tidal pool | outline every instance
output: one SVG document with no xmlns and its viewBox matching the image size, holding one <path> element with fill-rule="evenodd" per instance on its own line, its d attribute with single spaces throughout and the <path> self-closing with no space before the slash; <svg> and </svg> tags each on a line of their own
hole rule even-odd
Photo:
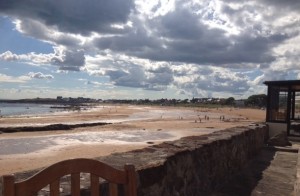
<svg viewBox="0 0 300 196">
<path fill-rule="evenodd" d="M 68 134 L 53 135 L 43 136 L 27 137 L 10 139 L 0 139 L 0 156 L 3 155 L 24 154 L 36 152 L 47 149 L 53 147 L 64 147 L 73 145 L 88 144 L 110 144 L 133 143 L 138 143 L 150 141 L 165 140 L 174 138 L 175 136 L 167 132 L 154 131 L 142 130 L 123 130 L 121 131 L 114 131 L 92 132 L 87 132 Z"/>
</svg>

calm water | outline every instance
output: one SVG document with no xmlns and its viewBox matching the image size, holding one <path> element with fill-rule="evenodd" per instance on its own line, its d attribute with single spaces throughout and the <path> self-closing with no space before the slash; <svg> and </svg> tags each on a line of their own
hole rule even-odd
<svg viewBox="0 0 300 196">
<path fill-rule="evenodd" d="M 62 110 L 49 108 L 54 105 L 40 104 L 21 103 L 0 103 L 0 115 L 3 116 L 13 116 L 26 115 L 45 114 L 58 111 L 60 111 Z"/>
</svg>

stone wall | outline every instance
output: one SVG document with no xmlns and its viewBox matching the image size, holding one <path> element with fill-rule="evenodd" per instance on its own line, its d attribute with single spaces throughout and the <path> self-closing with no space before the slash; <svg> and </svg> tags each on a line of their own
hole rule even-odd
<svg viewBox="0 0 300 196">
<path fill-rule="evenodd" d="M 161 144 L 130 152 L 114 154 L 106 157 L 100 158 L 100 160 L 118 167 L 126 163 L 131 163 L 135 164 L 138 174 L 138 195 L 149 196 L 158 196 L 162 195 L 167 196 L 186 195 L 190 196 L 195 195 L 206 195 L 215 190 L 240 171 L 247 163 L 262 147 L 267 137 L 267 126 L 257 124 L 244 127 L 239 127 L 227 129 L 202 136 L 198 136 L 186 137 L 179 140 L 169 142 L 165 142 Z"/>
<path fill-rule="evenodd" d="M 243 168 L 247 163 L 262 147 L 268 135 L 268 126 L 260 124 L 255 124 L 244 127 L 237 127 L 215 132 L 207 135 L 186 137 L 179 140 L 166 142 L 148 147 L 138 150 L 122 153 L 117 153 L 104 157 L 98 158 L 98 160 L 105 162 L 121 170 L 126 163 L 131 163 L 135 165 L 138 177 L 138 195 L 143 196 L 180 196 L 207 195 L 211 192 L 219 187 L 225 182 L 229 180 Z M 37 172 L 37 170 L 15 175 L 19 179 L 25 179 Z M 82 183 L 84 187 L 89 185 L 89 178 L 82 176 Z M 69 192 L 64 186 L 63 190 Z M 83 190 L 83 195 L 85 195 L 86 190 Z"/>
</svg>

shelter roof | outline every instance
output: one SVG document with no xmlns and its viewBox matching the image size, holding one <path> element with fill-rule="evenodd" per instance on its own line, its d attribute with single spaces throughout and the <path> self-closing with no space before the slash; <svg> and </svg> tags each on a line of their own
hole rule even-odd
<svg viewBox="0 0 300 196">
<path fill-rule="evenodd" d="M 263 83 L 269 87 L 272 86 L 280 87 L 281 88 L 285 88 L 297 91 L 300 91 L 300 80 L 283 80 L 279 81 L 266 81 Z"/>
</svg>

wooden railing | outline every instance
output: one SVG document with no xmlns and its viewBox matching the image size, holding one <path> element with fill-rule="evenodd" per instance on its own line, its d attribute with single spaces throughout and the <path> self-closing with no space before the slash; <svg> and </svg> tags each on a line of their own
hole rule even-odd
<svg viewBox="0 0 300 196">
<path fill-rule="evenodd" d="M 50 186 L 50 196 L 56 196 L 60 195 L 60 181 L 61 177 L 71 174 L 71 196 L 80 196 L 80 173 L 90 173 L 90 182 L 91 186 L 90 191 L 92 196 L 100 196 L 100 186 L 99 177 L 109 182 L 109 196 L 118 196 L 118 184 L 124 185 L 124 195 L 129 196 L 136 196 L 136 191 L 137 187 L 136 182 L 136 174 L 135 169 L 133 165 L 124 165 L 124 171 L 116 169 L 104 163 L 95 160 L 89 159 L 72 159 L 56 163 L 43 170 L 32 177 L 24 181 L 16 182 L 13 175 L 6 175 L 2 177 L 2 196 L 31 196 L 36 195 L 40 190 L 48 185 Z"/>
</svg>

